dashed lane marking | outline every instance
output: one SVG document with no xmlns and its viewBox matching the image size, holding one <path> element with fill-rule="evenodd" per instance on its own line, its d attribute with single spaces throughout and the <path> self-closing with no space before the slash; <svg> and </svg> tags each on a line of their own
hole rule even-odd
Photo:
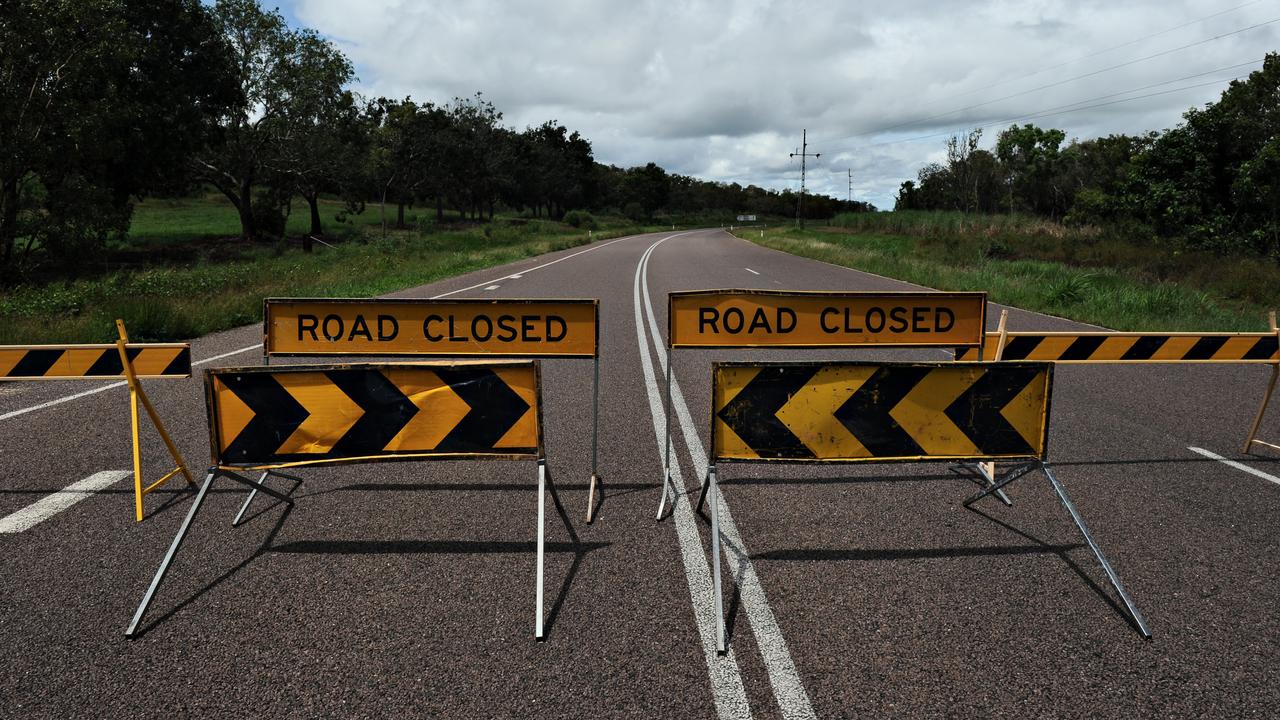
<svg viewBox="0 0 1280 720">
<path fill-rule="evenodd" d="M 25 531 L 64 510 L 121 480 L 127 478 L 132 474 L 128 471 L 113 470 L 98 472 L 5 517 L 0 519 L 0 534 L 13 534 Z"/>
<path fill-rule="evenodd" d="M 1231 460 L 1207 450 L 1196 447 L 1188 447 L 1188 449 L 1201 455 L 1218 461 L 1228 466 L 1268 481 L 1275 484 L 1280 485 L 1280 478 L 1235 461 Z"/>
</svg>

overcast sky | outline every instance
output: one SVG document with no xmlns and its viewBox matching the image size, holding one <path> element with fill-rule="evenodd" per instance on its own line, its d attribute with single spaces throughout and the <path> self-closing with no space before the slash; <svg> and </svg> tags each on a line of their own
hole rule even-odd
<svg viewBox="0 0 1280 720">
<path fill-rule="evenodd" d="M 988 148 L 1007 121 L 1037 114 L 1035 124 L 1062 128 L 1076 138 L 1172 127 L 1186 109 L 1215 99 L 1230 79 L 1257 68 L 1267 51 L 1280 50 L 1280 0 L 1129 0 L 1123 3 L 1037 0 L 850 2 L 575 0 L 508 2 L 486 0 L 281 0 L 289 21 L 313 27 L 337 43 L 356 64 L 361 94 L 441 101 L 482 92 L 517 129 L 553 118 L 591 139 L 597 161 L 626 167 L 653 161 L 676 173 L 780 189 L 799 187 L 799 162 L 788 158 L 807 127 L 811 151 L 823 154 L 809 165 L 809 188 L 844 198 L 851 168 L 854 197 L 890 209 L 898 186 L 929 162 L 943 159 L 946 134 L 985 125 L 983 143 Z"/>
</svg>

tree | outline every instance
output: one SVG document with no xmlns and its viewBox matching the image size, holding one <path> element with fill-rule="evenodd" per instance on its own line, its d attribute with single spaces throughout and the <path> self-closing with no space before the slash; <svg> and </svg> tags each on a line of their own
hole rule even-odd
<svg viewBox="0 0 1280 720">
<path fill-rule="evenodd" d="M 1007 175 L 1007 202 L 1009 212 L 1014 212 L 1017 206 L 1036 214 L 1060 217 L 1066 204 L 1066 191 L 1057 182 L 1060 148 L 1066 133 L 1056 129 L 1042 129 L 1032 124 L 1021 126 L 1014 124 L 1000 134 L 996 143 L 995 154 L 1005 168 Z"/>
<path fill-rule="evenodd" d="M 354 77 L 350 63 L 330 43 L 309 30 L 291 31 L 278 11 L 264 11 L 255 0 L 219 0 L 212 10 L 229 48 L 241 94 L 240 102 L 222 117 L 220 142 L 212 144 L 196 160 L 202 178 L 222 192 L 238 211 L 244 240 L 255 240 L 258 234 L 253 192 L 259 182 L 287 183 L 290 172 L 288 142 L 305 134 L 326 109 L 342 105 L 343 86 Z"/>
<path fill-rule="evenodd" d="M 70 269 L 92 257 L 110 235 L 127 231 L 132 197 L 181 184 L 186 157 L 209 136 L 214 119 L 236 100 L 224 46 L 208 13 L 197 0 L 17 0 L 0 13 L 0 265 L 6 279 L 13 279 L 17 238 L 26 237 L 26 252 L 33 248 Z"/>
</svg>

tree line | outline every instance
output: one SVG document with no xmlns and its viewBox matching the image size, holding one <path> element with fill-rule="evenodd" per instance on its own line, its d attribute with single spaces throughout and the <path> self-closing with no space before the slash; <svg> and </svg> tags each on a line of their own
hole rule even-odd
<svg viewBox="0 0 1280 720">
<path fill-rule="evenodd" d="M 999 133 L 991 150 L 980 148 L 980 129 L 948 139 L 946 163 L 932 163 L 919 171 L 918 180 L 901 183 L 895 209 L 953 210 L 989 213 L 1028 213 L 1072 223 L 1108 226 L 1138 240 L 1179 243 L 1198 249 L 1263 256 L 1280 262 L 1280 55 L 1270 53 L 1261 68 L 1242 80 L 1233 81 L 1216 102 L 1188 110 L 1178 127 L 1139 135 L 1118 135 L 1066 142 L 1063 130 L 1016 124 Z"/>
<path fill-rule="evenodd" d="M 71 274 L 128 232 L 133 203 L 144 196 L 174 196 L 201 187 L 215 187 L 238 212 L 243 240 L 256 241 L 283 236 L 286 214 L 295 202 L 307 208 L 311 224 L 303 248 L 325 232 L 320 196 L 341 198 L 356 213 L 376 204 L 384 225 L 403 225 L 405 207 L 430 207 L 438 218 L 491 219 L 499 208 L 560 220 L 573 210 L 615 210 L 639 221 L 659 214 L 740 213 L 792 216 L 798 204 L 794 192 L 705 181 L 668 172 L 655 164 L 625 169 L 595 162 L 590 140 L 552 120 L 520 130 L 503 125 L 501 112 L 479 94 L 442 103 L 412 99 L 362 98 L 350 88 L 356 78 L 351 60 L 312 29 L 290 27 L 278 11 L 264 9 L 256 0 L 219 0 L 209 6 L 197 0 L 19 0 L 0 14 L 0 282 L 15 282 L 34 267 Z M 824 196 L 807 197 L 805 215 L 815 219 L 873 207 Z"/>
</svg>

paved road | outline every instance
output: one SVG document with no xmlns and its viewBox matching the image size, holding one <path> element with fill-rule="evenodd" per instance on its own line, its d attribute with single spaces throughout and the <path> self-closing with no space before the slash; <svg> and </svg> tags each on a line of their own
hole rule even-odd
<svg viewBox="0 0 1280 720">
<path fill-rule="evenodd" d="M 18 717 L 127 716 L 770 717 L 992 717 L 1272 716 L 1280 703 L 1279 463 L 1236 452 L 1267 376 L 1262 366 L 1060 367 L 1056 380 L 1050 451 L 1060 476 L 1152 626 L 1155 639 L 1143 641 L 1118 608 L 1103 574 L 1042 477 L 1011 485 L 1012 508 L 987 500 L 971 511 L 959 504 L 975 487 L 940 465 L 875 465 L 862 467 L 728 466 L 723 481 L 726 589 L 733 652 L 719 658 L 712 648 L 707 524 L 681 499 L 671 520 L 653 522 L 662 470 L 660 391 L 667 291 L 698 288 L 903 289 L 906 284 L 766 250 L 716 230 L 637 236 L 543 256 L 399 293 L 411 297 L 599 297 L 603 324 L 601 461 L 608 495 L 594 526 L 582 524 L 590 445 L 590 361 L 548 360 L 543 367 L 548 458 L 564 513 L 549 514 L 548 642 L 533 643 L 533 463 L 409 463 L 306 470 L 292 510 L 261 500 L 249 523 L 229 527 L 243 493 L 229 485 L 216 486 L 135 641 L 121 633 L 192 497 L 174 488 L 149 496 L 147 522 L 133 523 L 130 481 L 118 481 L 25 530 L 0 535 L 0 715 Z M 126 390 L 116 387 L 58 403 L 99 385 L 31 383 L 0 388 L 0 521 L 87 477 L 129 468 Z M 714 358 L 945 358 L 939 350 L 759 352 L 688 350 L 674 353 L 679 479 L 691 491 L 705 468 L 710 363 Z M 152 382 L 149 390 L 190 462 L 202 465 L 208 448 L 200 380 Z M 206 365 L 260 364 L 259 326 L 197 338 L 192 356 Z M 1071 329 L 1075 323 L 1013 310 L 1014 329 Z M 145 459 L 153 477 L 166 470 L 159 441 L 151 437 Z M 1192 446 L 1238 461 L 1255 475 L 1194 452 Z M 1270 420 L 1263 434 L 1280 438 L 1280 421 Z"/>
</svg>

